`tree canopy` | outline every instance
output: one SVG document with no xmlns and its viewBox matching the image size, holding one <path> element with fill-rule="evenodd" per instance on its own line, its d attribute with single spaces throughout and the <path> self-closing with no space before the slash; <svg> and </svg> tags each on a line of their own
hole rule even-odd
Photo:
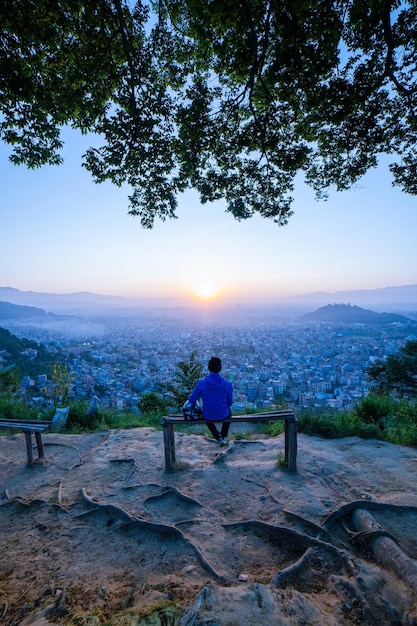
<svg viewBox="0 0 417 626">
<path fill-rule="evenodd" d="M 409 340 L 404 345 L 397 353 L 389 355 L 385 360 L 376 360 L 367 370 L 368 379 L 373 382 L 375 390 L 381 393 L 389 393 L 394 392 L 401 396 L 406 396 L 417 397 L 417 340 Z"/>
<path fill-rule="evenodd" d="M 240 220 L 257 213 L 283 226 L 291 214 L 294 179 L 300 173 L 319 197 L 325 197 L 329 189 L 346 190 L 378 163 L 381 154 L 391 154 L 393 183 L 409 194 L 417 194 L 417 0 L 165 0 L 153 1 L 103 0 L 10 0 L 0 4 L 0 138 L 12 147 L 11 161 L 31 167 L 61 163 L 61 130 L 66 125 L 98 136 L 102 146 L 88 149 L 82 161 L 97 183 L 108 180 L 119 186 L 126 183 L 131 187 L 129 213 L 139 216 L 143 227 L 152 227 L 155 218 L 175 217 L 178 194 L 188 188 L 196 188 L 202 202 L 225 198 L 228 211 Z"/>
</svg>

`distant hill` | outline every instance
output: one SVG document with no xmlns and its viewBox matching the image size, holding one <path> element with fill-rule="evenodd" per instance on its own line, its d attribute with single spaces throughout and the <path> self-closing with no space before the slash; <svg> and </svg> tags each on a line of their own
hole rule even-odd
<svg viewBox="0 0 417 626">
<path fill-rule="evenodd" d="M 0 319 L 15 319 L 39 317 L 44 317 L 48 314 L 42 309 L 37 307 L 29 306 L 23 306 L 14 304 L 7 302 L 0 301 Z"/>
<path fill-rule="evenodd" d="M 111 311 L 120 308 L 125 308 L 132 307 L 132 300 L 115 296 L 100 295 L 88 292 L 80 292 L 63 294 L 59 294 L 27 291 L 22 291 L 9 287 L 0 287 L 0 300 L 5 301 L 23 306 L 30 306 L 41 307 L 47 312 L 53 312 L 61 314 L 73 314 L 79 312 L 89 313 L 90 312 L 98 312 L 106 309 Z"/>
<path fill-rule="evenodd" d="M 360 307 L 355 305 L 345 304 L 329 304 L 303 316 L 307 320 L 323 322 L 340 323 L 382 324 L 401 323 L 415 323 L 407 317 L 393 313 L 377 313 Z"/>
<path fill-rule="evenodd" d="M 376 289 L 363 289 L 346 291 L 328 292 L 316 292 L 308 294 L 294 296 L 291 302 L 302 305 L 319 306 L 323 306 L 330 302 L 348 303 L 359 306 L 386 311 L 417 311 L 417 284 L 394 287 L 388 287 Z"/>
</svg>

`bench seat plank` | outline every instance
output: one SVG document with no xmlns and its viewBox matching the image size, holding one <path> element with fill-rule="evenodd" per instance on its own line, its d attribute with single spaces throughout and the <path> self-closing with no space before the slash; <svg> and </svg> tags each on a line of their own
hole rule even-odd
<svg viewBox="0 0 417 626">
<path fill-rule="evenodd" d="M 265 413 L 238 415 L 234 415 L 223 422 L 238 423 L 258 423 L 285 420 L 285 462 L 289 471 L 296 471 L 297 443 L 297 425 L 298 421 L 296 416 L 292 410 L 284 410 Z M 167 471 L 173 471 L 176 460 L 174 426 L 183 424 L 189 426 L 207 423 L 204 419 L 188 420 L 181 414 L 174 414 L 172 415 L 163 417 L 162 421 L 164 441 L 165 466 Z"/>
<path fill-rule="evenodd" d="M 282 412 L 258 414 L 235 415 L 223 421 L 232 423 L 243 422 L 256 422 L 277 421 L 281 420 L 290 421 L 298 421 L 295 415 L 292 411 L 282 411 Z M 167 416 L 163 418 L 164 423 L 181 424 L 179 423 L 189 424 L 193 422 L 200 423 L 206 423 L 203 418 L 196 420 L 186 420 L 182 414 L 174 414 L 173 415 Z"/>
<path fill-rule="evenodd" d="M 0 422 L 0 428 L 5 429 L 13 429 L 22 431 L 35 432 L 42 432 L 49 427 L 50 423 L 46 424 L 34 424 L 26 422 L 17 423 L 16 421 L 2 420 Z"/>
<path fill-rule="evenodd" d="M 36 425 L 44 425 L 48 426 L 51 424 L 51 420 L 28 420 L 9 418 L 0 418 L 0 425 L 4 423 L 8 422 L 19 425 L 21 424 Z"/>
</svg>

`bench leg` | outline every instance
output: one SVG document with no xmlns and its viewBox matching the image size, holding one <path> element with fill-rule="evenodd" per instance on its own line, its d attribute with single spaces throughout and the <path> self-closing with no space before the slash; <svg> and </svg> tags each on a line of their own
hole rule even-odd
<svg viewBox="0 0 417 626">
<path fill-rule="evenodd" d="M 26 443 L 27 456 L 28 462 L 28 466 L 29 466 L 33 465 L 33 461 L 32 440 L 32 433 L 27 431 L 24 432 Z"/>
<path fill-rule="evenodd" d="M 163 427 L 164 444 L 165 462 L 165 467 L 167 471 L 172 471 L 175 461 L 175 447 L 174 428 L 173 424 L 164 424 Z"/>
<path fill-rule="evenodd" d="M 285 464 L 288 468 L 289 445 L 289 431 L 288 420 L 284 420 L 284 428 L 285 438 L 284 449 L 285 457 L 284 455 Z"/>
<path fill-rule="evenodd" d="M 35 432 L 35 436 L 38 452 L 38 458 L 40 459 L 44 459 L 44 451 L 42 439 L 42 434 L 39 432 Z"/>
<path fill-rule="evenodd" d="M 295 472 L 297 468 L 297 461 L 296 463 L 297 455 L 297 422 L 295 421 L 286 420 L 285 442 L 286 450 L 286 458 L 285 458 L 287 465 L 289 471 Z"/>
</svg>

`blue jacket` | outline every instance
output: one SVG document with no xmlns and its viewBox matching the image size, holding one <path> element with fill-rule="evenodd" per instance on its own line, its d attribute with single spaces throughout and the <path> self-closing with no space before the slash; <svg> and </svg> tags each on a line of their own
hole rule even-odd
<svg viewBox="0 0 417 626">
<path fill-rule="evenodd" d="M 233 401 L 233 388 L 231 383 L 219 374 L 210 372 L 205 378 L 199 380 L 188 399 L 192 405 L 201 397 L 203 404 L 202 412 L 204 419 L 210 421 L 218 421 L 226 419 L 230 414 Z"/>
</svg>

